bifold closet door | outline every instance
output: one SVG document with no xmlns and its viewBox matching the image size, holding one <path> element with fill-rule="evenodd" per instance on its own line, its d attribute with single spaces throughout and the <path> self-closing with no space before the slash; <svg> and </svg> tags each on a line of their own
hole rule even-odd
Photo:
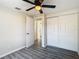
<svg viewBox="0 0 79 59">
<path fill-rule="evenodd" d="M 47 21 L 47 45 L 54 46 L 58 46 L 59 45 L 58 41 L 59 43 L 58 36 L 58 18 L 57 17 L 55 18 L 48 18 Z"/>
<path fill-rule="evenodd" d="M 77 18 L 76 14 L 70 14 L 72 15 L 68 15 L 60 16 L 59 19 L 59 36 L 58 34 L 59 38 L 59 47 L 71 50 L 76 51 L 77 51 Z"/>
<path fill-rule="evenodd" d="M 69 15 L 65 15 L 54 18 L 48 18 L 47 21 L 47 45 L 54 46 L 66 49 L 76 51 L 78 51 L 78 33 L 77 35 L 78 31 L 78 26 L 77 15 L 75 14 L 71 14 Z"/>
</svg>

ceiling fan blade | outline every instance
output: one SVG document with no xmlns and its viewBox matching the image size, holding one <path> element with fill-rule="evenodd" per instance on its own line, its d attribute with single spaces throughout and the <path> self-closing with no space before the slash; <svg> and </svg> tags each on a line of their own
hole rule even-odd
<svg viewBox="0 0 79 59">
<path fill-rule="evenodd" d="M 42 5 L 42 7 L 49 8 L 55 8 L 57 6 L 55 5 Z"/>
<path fill-rule="evenodd" d="M 42 14 L 43 14 L 42 8 L 41 10 L 38 11 Z"/>
<path fill-rule="evenodd" d="M 34 1 L 35 5 L 41 5 L 42 4 L 44 0 L 36 0 Z"/>
<path fill-rule="evenodd" d="M 38 0 L 33 1 L 36 3 L 40 1 Z"/>
<path fill-rule="evenodd" d="M 29 3 L 34 5 L 36 4 L 28 0 L 22 0 Z"/>
<path fill-rule="evenodd" d="M 40 0 L 38 1 L 42 4 L 44 0 Z"/>
<path fill-rule="evenodd" d="M 34 7 L 36 6 L 32 7 L 26 10 L 27 11 L 32 10 L 30 9 L 36 8 Z"/>
</svg>

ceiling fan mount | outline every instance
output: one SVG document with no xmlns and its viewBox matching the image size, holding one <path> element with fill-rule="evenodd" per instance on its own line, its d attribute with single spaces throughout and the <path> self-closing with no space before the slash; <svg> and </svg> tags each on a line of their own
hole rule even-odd
<svg viewBox="0 0 79 59">
<path fill-rule="evenodd" d="M 35 8 L 37 10 L 42 14 L 43 13 L 42 8 L 42 7 L 47 8 L 55 8 L 57 6 L 55 5 L 43 5 L 41 4 L 45 1 L 43 0 L 36 0 L 33 2 L 32 2 L 28 0 L 22 0 L 29 3 L 34 5 L 36 5 L 26 10 L 27 11 L 29 11 Z"/>
</svg>

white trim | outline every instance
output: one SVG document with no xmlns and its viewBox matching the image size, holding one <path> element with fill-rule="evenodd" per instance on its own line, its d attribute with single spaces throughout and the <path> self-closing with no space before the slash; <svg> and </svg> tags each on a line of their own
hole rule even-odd
<svg viewBox="0 0 79 59">
<path fill-rule="evenodd" d="M 11 51 L 0 56 L 0 58 L 4 57 L 5 56 L 15 52 L 24 48 L 26 47 L 24 46 L 25 47 L 21 47 L 12 51 Z"/>
</svg>

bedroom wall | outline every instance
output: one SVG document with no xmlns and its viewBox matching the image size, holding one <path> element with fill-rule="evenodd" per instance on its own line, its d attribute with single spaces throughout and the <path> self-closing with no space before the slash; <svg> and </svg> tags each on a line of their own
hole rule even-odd
<svg viewBox="0 0 79 59">
<path fill-rule="evenodd" d="M 17 49 L 23 48 L 25 45 L 25 15 L 24 14 L 15 12 L 10 10 L 4 9 L 1 8 L 0 11 L 0 57 L 4 56 L 13 51 Z"/>
</svg>

